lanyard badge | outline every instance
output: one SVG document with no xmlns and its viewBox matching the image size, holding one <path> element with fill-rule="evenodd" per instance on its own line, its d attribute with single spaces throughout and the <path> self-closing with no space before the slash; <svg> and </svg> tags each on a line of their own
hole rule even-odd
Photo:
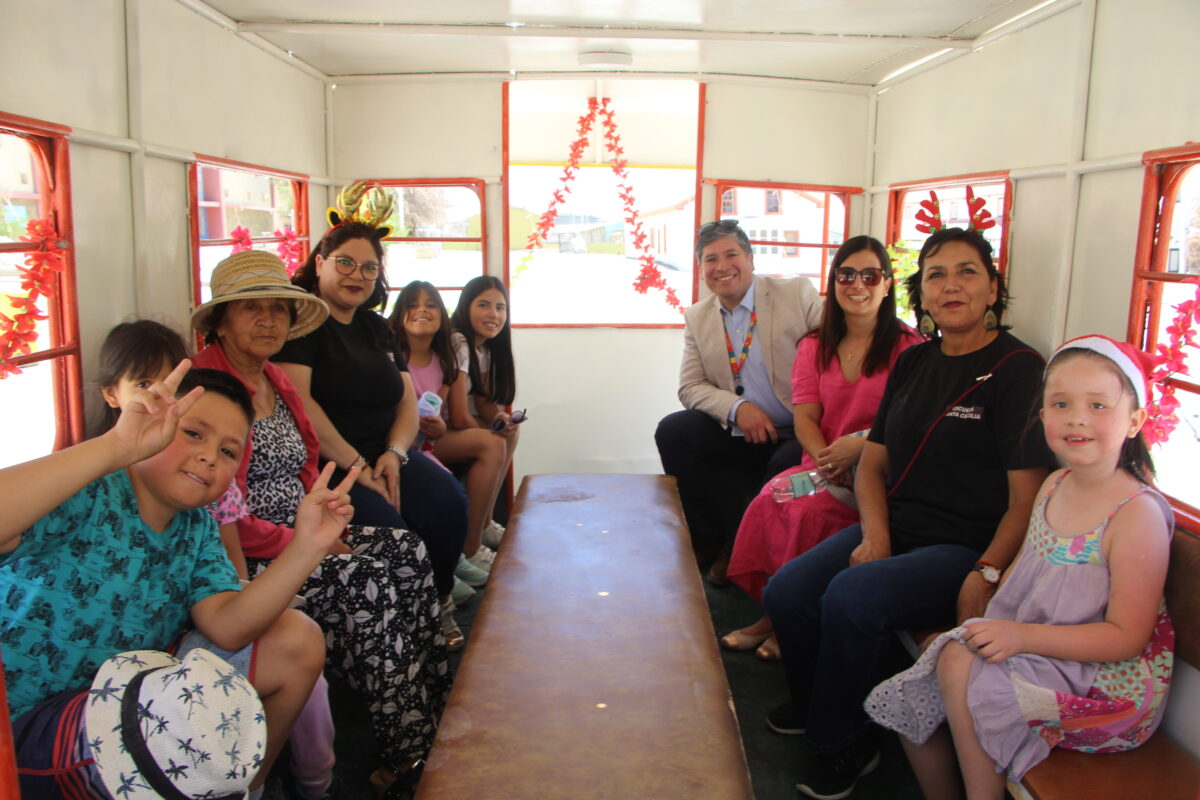
<svg viewBox="0 0 1200 800">
<path fill-rule="evenodd" d="M 728 328 L 723 325 L 724 332 L 730 366 L 735 384 L 735 393 L 739 396 L 743 395 L 745 390 L 741 373 L 750 349 L 756 327 L 757 318 L 756 309 L 751 311 L 749 328 L 741 350 L 740 356 L 735 355 L 734 346 L 730 338 Z"/>
</svg>

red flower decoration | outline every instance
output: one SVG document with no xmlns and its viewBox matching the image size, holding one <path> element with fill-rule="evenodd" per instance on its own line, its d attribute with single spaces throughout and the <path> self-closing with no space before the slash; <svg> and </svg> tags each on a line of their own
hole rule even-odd
<svg viewBox="0 0 1200 800">
<path fill-rule="evenodd" d="M 284 238 L 277 247 L 277 253 L 286 266 L 288 275 L 293 276 L 304 260 L 304 248 L 292 227 L 285 227 L 284 231 L 275 230 L 273 235 Z"/>
<path fill-rule="evenodd" d="M 0 378 L 21 373 L 21 369 L 12 362 L 18 356 L 30 353 L 38 337 L 36 326 L 38 321 L 47 319 L 37 305 L 39 298 L 52 296 L 57 273 L 62 272 L 64 261 L 57 232 L 49 220 L 38 219 L 27 222 L 26 234 L 19 239 L 37 245 L 37 249 L 29 252 L 25 260 L 25 266 L 18 268 L 22 275 L 21 287 L 26 291 L 25 296 L 7 295 L 8 303 L 15 312 L 11 317 L 0 312 Z"/>
<path fill-rule="evenodd" d="M 1168 344 L 1159 343 L 1152 357 L 1155 366 L 1150 375 L 1152 400 L 1147 406 L 1148 419 L 1141 431 L 1148 445 L 1162 444 L 1167 441 L 1179 423 L 1177 412 L 1181 402 L 1175 397 L 1175 387 L 1168 380 L 1176 374 L 1188 375 L 1186 349 L 1198 347 L 1194 325 L 1200 315 L 1200 278 L 1188 277 L 1181 282 L 1196 285 L 1196 293 L 1193 299 L 1182 301 L 1173 307 L 1177 314 L 1164 330 L 1168 339 Z"/>
<path fill-rule="evenodd" d="M 669 287 L 657 267 L 638 213 L 633 189 L 629 184 L 629 176 L 614 113 L 609 107 L 610 98 L 589 98 L 587 114 L 579 118 L 577 136 L 569 148 L 568 165 L 563 169 L 562 187 L 554 191 L 549 206 L 539 219 L 527 240 L 526 253 L 513 273 L 518 276 L 528 266 L 534 250 L 543 246 L 559 212 L 558 208 L 563 203 L 578 170 L 580 161 L 589 144 L 589 136 L 598 116 L 604 128 L 604 142 L 610 158 L 610 165 L 618 181 L 618 194 L 623 204 L 626 222 L 632 230 L 630 239 L 641 254 L 638 258 L 643 267 L 632 285 L 635 290 L 644 295 L 651 287 L 663 291 L 668 304 L 683 313 L 682 304 L 673 289 Z"/>
<path fill-rule="evenodd" d="M 238 253 L 252 249 L 253 245 L 250 232 L 248 229 L 242 226 L 237 226 L 232 230 L 231 235 L 234 241 L 232 253 Z"/>
</svg>

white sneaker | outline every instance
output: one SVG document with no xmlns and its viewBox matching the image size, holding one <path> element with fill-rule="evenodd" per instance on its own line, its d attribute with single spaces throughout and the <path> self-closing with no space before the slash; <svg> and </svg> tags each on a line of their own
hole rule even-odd
<svg viewBox="0 0 1200 800">
<path fill-rule="evenodd" d="M 467 559 L 467 562 L 478 569 L 490 575 L 490 572 L 496 555 L 495 551 L 485 546 L 481 546 L 477 552 L 471 557 Z"/>
<path fill-rule="evenodd" d="M 482 531 L 482 543 L 486 546 L 494 550 L 499 548 L 502 539 L 505 533 L 505 528 L 493 520 L 490 520 Z"/>
</svg>

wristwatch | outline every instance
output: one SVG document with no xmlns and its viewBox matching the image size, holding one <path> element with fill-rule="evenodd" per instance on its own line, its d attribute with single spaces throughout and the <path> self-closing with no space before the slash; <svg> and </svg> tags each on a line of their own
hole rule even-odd
<svg viewBox="0 0 1200 800">
<path fill-rule="evenodd" d="M 993 565 L 979 561 L 971 570 L 975 572 L 979 572 L 985 581 L 993 586 L 998 584 L 1001 576 L 1001 571 Z"/>
<path fill-rule="evenodd" d="M 389 445 L 387 450 L 396 454 L 399 458 L 401 467 L 406 466 L 410 460 L 407 451 L 397 446 Z"/>
</svg>

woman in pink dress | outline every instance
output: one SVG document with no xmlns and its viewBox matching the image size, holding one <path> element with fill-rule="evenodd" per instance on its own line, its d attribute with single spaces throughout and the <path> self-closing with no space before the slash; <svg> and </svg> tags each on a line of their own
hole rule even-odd
<svg viewBox="0 0 1200 800">
<path fill-rule="evenodd" d="M 882 395 L 891 366 L 901 351 L 922 340 L 916 332 L 897 319 L 891 265 L 885 246 L 871 236 L 856 236 L 844 242 L 835 255 L 828 274 L 825 311 L 820 329 L 800 341 L 792 377 L 795 432 L 806 453 L 802 463 L 768 482 L 747 509 L 737 533 L 727 577 L 758 601 L 767 580 L 780 566 L 836 532 L 859 521 L 853 497 L 853 471 Z M 721 645 L 732 650 L 755 649 L 760 659 L 777 660 L 778 650 L 769 620 L 765 618 L 721 638 Z M 816 470 L 830 487 L 776 503 L 771 488 L 779 478 Z"/>
</svg>

